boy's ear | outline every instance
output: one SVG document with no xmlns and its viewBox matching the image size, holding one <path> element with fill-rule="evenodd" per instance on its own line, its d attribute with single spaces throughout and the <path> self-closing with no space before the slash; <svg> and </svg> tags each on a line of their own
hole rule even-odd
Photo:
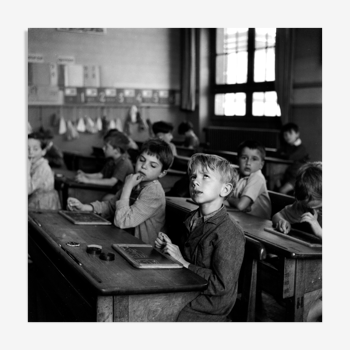
<svg viewBox="0 0 350 350">
<path fill-rule="evenodd" d="M 163 177 L 167 174 L 167 170 L 163 170 L 158 177 L 158 179 L 162 178 Z"/>
<path fill-rule="evenodd" d="M 261 162 L 261 166 L 260 171 L 264 166 L 265 161 L 263 159 Z"/>
<path fill-rule="evenodd" d="M 42 152 L 41 153 L 43 157 L 46 155 L 47 149 L 46 148 L 42 149 Z"/>
<path fill-rule="evenodd" d="M 220 196 L 224 198 L 228 196 L 231 192 L 233 189 L 233 185 L 230 183 L 227 183 L 223 184 L 223 185 L 221 189 Z"/>
</svg>

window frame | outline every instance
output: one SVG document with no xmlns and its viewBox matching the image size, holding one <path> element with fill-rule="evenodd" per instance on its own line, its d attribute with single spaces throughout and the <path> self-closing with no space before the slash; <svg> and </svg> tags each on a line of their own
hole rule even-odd
<svg viewBox="0 0 350 350">
<path fill-rule="evenodd" d="M 242 84 L 216 84 L 216 59 L 217 55 L 216 50 L 216 28 L 211 31 L 211 49 L 213 53 L 211 56 L 211 71 L 213 72 L 210 80 L 212 96 L 212 116 L 211 120 L 217 125 L 233 126 L 242 125 L 242 127 L 247 126 L 274 128 L 279 129 L 281 125 L 281 117 L 252 116 L 252 105 L 253 92 L 260 92 L 275 91 L 275 81 L 265 82 L 254 82 L 254 56 L 255 46 L 254 42 L 255 38 L 255 28 L 249 28 L 248 33 L 248 71 L 247 82 Z M 235 93 L 238 92 L 242 92 L 246 93 L 246 116 L 233 116 L 215 115 L 215 95 L 219 93 Z"/>
</svg>

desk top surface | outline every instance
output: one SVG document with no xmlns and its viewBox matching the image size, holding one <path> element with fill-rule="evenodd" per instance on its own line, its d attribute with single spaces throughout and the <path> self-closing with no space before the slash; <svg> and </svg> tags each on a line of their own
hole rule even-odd
<svg viewBox="0 0 350 350">
<path fill-rule="evenodd" d="M 291 258 L 322 258 L 322 247 L 310 247 L 304 244 L 295 241 L 284 235 L 278 235 L 264 230 L 265 228 L 272 229 L 272 221 L 267 220 L 238 211 L 228 209 L 229 214 L 236 220 L 243 229 L 246 235 L 251 237 L 261 242 L 265 245 L 268 252 L 271 253 L 281 254 Z M 199 207 L 195 204 L 189 202 L 190 199 L 175 197 L 167 197 L 167 203 L 171 202 L 172 205 L 176 205 L 187 211 L 193 211 Z"/>
<path fill-rule="evenodd" d="M 77 173 L 76 171 L 68 170 L 67 169 L 53 168 L 52 170 L 54 171 L 55 175 L 55 181 L 63 183 L 69 187 L 82 188 L 94 189 L 103 190 L 109 191 L 113 186 L 102 185 L 87 183 L 82 183 L 75 180 L 75 177 Z"/>
<path fill-rule="evenodd" d="M 114 226 L 96 226 L 74 225 L 56 211 L 48 210 L 30 211 L 28 217 L 30 228 L 29 233 L 34 239 L 37 235 L 45 240 L 54 256 L 62 258 L 92 286 L 98 294 L 105 295 L 117 294 L 121 295 L 134 294 L 198 291 L 205 289 L 208 282 L 196 274 L 185 268 L 177 269 L 161 269 L 143 270 L 135 268 L 124 258 L 112 248 L 112 244 L 142 244 L 143 242 L 130 234 Z M 116 256 L 114 261 L 105 261 L 100 259 L 98 255 L 91 255 L 86 252 L 86 247 L 91 244 L 101 245 L 103 253 L 112 253 Z M 80 242 L 80 247 L 67 246 L 66 242 Z"/>
</svg>

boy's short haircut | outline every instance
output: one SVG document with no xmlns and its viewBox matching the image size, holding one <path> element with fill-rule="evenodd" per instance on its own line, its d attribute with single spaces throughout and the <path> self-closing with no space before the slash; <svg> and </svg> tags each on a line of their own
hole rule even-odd
<svg viewBox="0 0 350 350">
<path fill-rule="evenodd" d="M 289 132 L 294 131 L 297 133 L 299 132 L 299 126 L 294 123 L 288 123 L 284 125 L 283 125 L 281 129 L 281 133 L 284 134 L 285 132 Z"/>
<path fill-rule="evenodd" d="M 162 171 L 167 170 L 169 169 L 173 162 L 174 158 L 173 153 L 168 143 L 161 139 L 156 138 L 152 138 L 143 143 L 139 154 L 145 153 L 154 156 L 161 162 L 162 166 Z"/>
<path fill-rule="evenodd" d="M 163 121 L 159 121 L 161 122 L 156 122 L 152 124 L 152 130 L 155 135 L 156 135 L 159 133 L 168 133 L 173 131 L 173 125 L 170 123 L 165 122 Z"/>
<path fill-rule="evenodd" d="M 244 141 L 240 144 L 239 145 L 237 151 L 237 156 L 240 157 L 242 152 L 244 148 L 248 148 L 254 150 L 258 150 L 263 161 L 265 160 L 266 154 L 265 147 L 260 143 L 256 141 L 252 140 L 247 140 L 245 141 Z"/>
<path fill-rule="evenodd" d="M 308 202 L 312 200 L 318 200 L 322 199 L 322 162 L 309 162 L 300 167 L 297 174 L 295 186 L 294 190 L 295 198 L 300 201 L 304 201 Z"/>
<path fill-rule="evenodd" d="M 44 133 L 38 132 L 35 132 L 28 134 L 28 140 L 31 139 L 35 139 L 40 141 L 41 149 L 43 150 L 48 146 L 49 140 Z"/>
<path fill-rule="evenodd" d="M 129 147 L 130 142 L 128 138 L 125 134 L 115 129 L 108 131 L 107 133 L 104 137 L 104 142 L 109 144 L 115 149 L 119 148 L 121 151 L 121 153 L 125 153 Z"/>
<path fill-rule="evenodd" d="M 180 124 L 178 128 L 178 133 L 181 135 L 185 134 L 187 131 L 192 130 L 193 130 L 193 125 L 192 123 L 188 121 L 185 121 L 181 123 Z"/>
<path fill-rule="evenodd" d="M 216 170 L 220 173 L 223 183 L 231 183 L 233 187 L 231 188 L 234 189 L 238 181 L 239 176 L 237 171 L 232 165 L 229 161 L 224 158 L 217 155 L 212 154 L 196 153 L 190 159 L 188 163 L 188 175 L 190 176 L 192 173 L 192 168 L 199 165 L 205 169 L 209 168 L 214 171 Z"/>
</svg>

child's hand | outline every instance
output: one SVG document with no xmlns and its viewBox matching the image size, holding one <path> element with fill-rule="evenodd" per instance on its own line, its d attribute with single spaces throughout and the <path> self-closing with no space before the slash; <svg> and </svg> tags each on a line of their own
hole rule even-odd
<svg viewBox="0 0 350 350">
<path fill-rule="evenodd" d="M 158 236 L 155 241 L 155 244 L 156 248 L 161 249 L 165 247 L 167 243 L 171 243 L 171 241 L 169 237 L 164 233 L 163 232 L 159 232 Z"/>
<path fill-rule="evenodd" d="M 170 255 L 172 257 L 178 261 L 182 264 L 187 268 L 189 264 L 189 262 L 188 262 L 184 259 L 178 246 L 167 242 L 163 249 L 163 252 Z"/>
<path fill-rule="evenodd" d="M 84 175 L 86 174 L 81 170 L 80 169 L 77 171 L 77 175 L 81 174 Z"/>
<path fill-rule="evenodd" d="M 67 208 L 71 211 L 82 211 L 84 207 L 84 203 L 83 205 L 79 200 L 75 198 L 69 197 L 67 201 Z"/>
<path fill-rule="evenodd" d="M 247 213 L 251 211 L 252 210 L 251 206 L 249 206 L 243 210 L 242 211 Z"/>
<path fill-rule="evenodd" d="M 75 178 L 76 181 L 79 182 L 83 183 L 87 183 L 88 181 L 87 177 L 83 174 L 79 173 L 81 174 L 77 174 Z"/>
<path fill-rule="evenodd" d="M 131 189 L 138 185 L 142 180 L 143 179 L 143 175 L 139 173 L 134 173 L 136 174 L 129 174 L 125 179 L 124 186 L 130 187 Z"/>
<path fill-rule="evenodd" d="M 301 222 L 308 222 L 310 225 L 313 231 L 317 236 L 322 237 L 322 229 L 317 220 L 318 218 L 318 214 L 316 210 L 313 210 L 314 214 L 313 214 L 309 212 L 302 214 L 300 221 Z"/>
<path fill-rule="evenodd" d="M 291 224 L 288 221 L 281 219 L 277 222 L 275 223 L 276 227 L 276 229 L 280 231 L 281 232 L 286 234 L 290 232 L 291 228 Z"/>
</svg>

